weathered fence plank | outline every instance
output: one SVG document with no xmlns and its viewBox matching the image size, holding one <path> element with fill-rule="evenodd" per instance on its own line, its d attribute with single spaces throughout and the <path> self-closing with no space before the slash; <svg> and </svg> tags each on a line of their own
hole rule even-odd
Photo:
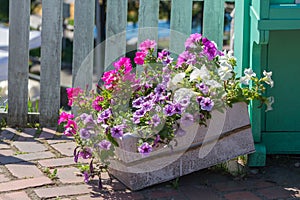
<svg viewBox="0 0 300 200">
<path fill-rule="evenodd" d="M 29 69 L 28 65 L 29 55 L 29 28 L 30 6 L 30 0 L 14 0 L 9 2 L 9 20 L 10 24 L 9 33 L 9 59 L 8 82 L 8 101 L 9 105 L 8 112 L 8 122 L 7 120 L 9 126 L 25 126 L 27 122 L 28 100 L 28 75 Z"/>
<path fill-rule="evenodd" d="M 139 11 L 139 15 L 138 19 L 139 19 L 138 23 L 139 27 L 138 34 L 138 45 L 143 41 L 147 39 L 158 41 L 158 27 L 159 7 L 159 0 L 140 0 Z"/>
<path fill-rule="evenodd" d="M 203 22 L 203 35 L 216 43 L 219 49 L 222 49 L 223 43 L 224 20 L 224 0 L 204 0 Z"/>
<path fill-rule="evenodd" d="M 40 107 L 40 122 L 42 126 L 52 126 L 57 124 L 58 114 L 60 107 L 60 78 L 61 60 L 62 38 L 62 16 L 63 0 L 43 0 L 42 36 L 41 59 L 41 72 Z"/>
<path fill-rule="evenodd" d="M 184 51 L 184 42 L 189 35 L 190 35 L 192 26 L 192 5 L 193 1 L 191 0 L 184 0 L 186 1 L 178 0 L 172 0 L 171 5 L 171 20 L 170 29 L 171 27 L 170 36 L 170 50 L 172 53 L 179 54 L 183 51 Z"/>
<path fill-rule="evenodd" d="M 88 84 L 88 89 L 91 89 L 92 85 L 93 67 L 93 52 L 92 52 L 94 45 L 94 39 L 93 34 L 95 18 L 95 0 L 76 0 L 75 3 L 74 29 L 73 55 L 73 81 L 72 83 L 73 87 L 78 87 L 85 88 Z"/>
<path fill-rule="evenodd" d="M 121 56 L 124 56 L 126 52 L 126 35 L 127 17 L 128 1 L 126 0 L 108 0 L 107 3 L 106 24 L 106 28 L 105 59 L 105 63 L 104 67 L 105 67 L 104 71 L 106 71 L 110 69 L 111 65 L 115 60 Z"/>
</svg>

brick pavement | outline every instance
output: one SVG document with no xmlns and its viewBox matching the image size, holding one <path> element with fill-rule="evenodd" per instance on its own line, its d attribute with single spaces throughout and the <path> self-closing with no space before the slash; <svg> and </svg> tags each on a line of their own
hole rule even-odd
<svg viewBox="0 0 300 200">
<path fill-rule="evenodd" d="M 148 200 L 152 199 L 165 200 L 171 199 L 180 200 L 194 200 L 203 199 L 216 200 L 220 199 L 235 200 L 242 200 L 295 199 L 300 198 L 300 168 L 293 165 L 299 161 L 300 157 L 291 157 L 281 159 L 277 157 L 270 157 L 268 162 L 269 166 L 265 167 L 259 169 L 258 173 L 252 174 L 249 171 L 241 176 L 232 176 L 224 171 L 215 168 L 211 169 L 207 169 L 179 178 L 179 186 L 177 189 L 172 186 L 172 181 L 147 188 L 140 191 L 131 191 L 122 184 L 107 173 L 102 173 L 103 187 L 102 191 L 98 189 L 96 180 L 92 181 L 88 184 L 85 184 L 72 158 L 72 152 L 75 145 L 73 141 L 68 138 L 62 137 L 60 133 L 56 133 L 53 128 L 49 129 L 44 129 L 40 134 L 33 129 L 25 129 L 20 132 L 12 128 L 8 128 L 0 132 L 0 200 L 27 200 L 54 199 L 58 200 L 121 199 Z M 57 178 L 52 180 L 45 174 L 45 168 L 49 168 L 50 173 L 57 168 Z"/>
</svg>

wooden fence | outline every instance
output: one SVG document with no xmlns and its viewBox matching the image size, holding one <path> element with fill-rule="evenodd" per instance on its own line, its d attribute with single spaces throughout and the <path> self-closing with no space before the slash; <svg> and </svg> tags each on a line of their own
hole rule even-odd
<svg viewBox="0 0 300 200">
<path fill-rule="evenodd" d="M 57 122 L 60 106 L 60 71 L 61 67 L 62 29 L 62 20 L 63 0 L 42 0 L 42 7 L 43 12 L 42 19 L 42 38 L 41 53 L 40 98 L 39 113 L 28 113 L 28 86 L 29 32 L 30 0 L 10 0 L 9 11 L 10 30 L 9 35 L 9 60 L 8 83 L 8 101 L 9 107 L 7 113 L 0 113 L 0 121 L 4 118 L 9 126 L 25 126 L 28 121 L 39 120 L 41 126 L 55 126 Z M 84 73 L 78 71 L 87 56 L 93 56 L 89 53 L 94 49 L 94 42 L 93 33 L 95 13 L 95 0 L 75 0 L 75 4 L 73 56 L 73 86 L 80 86 L 84 88 L 86 84 L 92 85 L 93 62 L 84 65 Z M 127 10 L 128 0 L 107 0 L 106 32 L 105 65 L 103 66 L 108 66 L 114 59 L 126 53 L 126 36 Z M 192 10 L 193 0 L 171 0 L 171 22 L 170 45 L 169 49 L 174 52 L 179 52 L 183 50 L 183 42 L 191 32 L 192 14 Z M 218 47 L 222 47 L 223 39 L 224 15 L 224 4 L 225 0 L 204 0 L 203 23 L 203 35 L 213 40 L 217 43 Z M 148 38 L 158 40 L 158 29 L 152 28 L 150 32 L 146 27 L 158 27 L 159 9 L 159 0 L 140 0 L 139 15 L 139 26 L 138 41 L 142 41 Z M 74 78 L 78 75 L 81 81 L 77 84 Z M 182 38 L 177 32 L 184 34 Z"/>
</svg>

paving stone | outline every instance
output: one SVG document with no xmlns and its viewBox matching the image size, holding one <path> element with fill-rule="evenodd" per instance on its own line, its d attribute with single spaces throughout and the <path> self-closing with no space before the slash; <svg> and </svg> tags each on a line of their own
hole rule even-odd
<svg viewBox="0 0 300 200">
<path fill-rule="evenodd" d="M 46 188 L 42 188 L 34 190 L 35 193 L 41 198 L 47 198 L 63 196 L 86 194 L 90 192 L 87 185 L 67 185 L 69 186 L 52 187 Z"/>
<path fill-rule="evenodd" d="M 0 174 L 0 182 L 5 182 L 11 180 L 3 174 Z"/>
<path fill-rule="evenodd" d="M 24 154 L 20 154 L 15 156 L 1 157 L 0 158 L 0 163 L 4 164 L 17 163 L 25 161 L 31 161 L 39 159 L 43 159 L 55 157 L 56 156 L 52 153 L 48 151 L 44 151 L 46 152 L 39 152 Z"/>
<path fill-rule="evenodd" d="M 4 149 L 6 150 L 0 150 L 0 157 L 3 156 L 13 156 L 15 152 L 14 151 L 9 149 Z"/>
<path fill-rule="evenodd" d="M 289 191 L 284 189 L 285 188 L 279 187 L 271 187 L 273 188 L 268 188 L 262 189 L 257 191 L 258 193 L 263 195 L 264 196 L 269 199 L 275 199 L 286 198 L 290 197 L 292 198 L 294 193 L 293 191 Z"/>
<path fill-rule="evenodd" d="M 53 167 L 57 167 L 66 166 L 70 165 L 75 164 L 73 157 L 66 157 L 62 158 L 56 158 L 52 159 L 40 160 L 38 162 L 41 166 L 46 167 L 52 168 Z"/>
<path fill-rule="evenodd" d="M 66 142 L 68 143 L 63 143 L 55 144 L 51 145 L 51 146 L 63 155 L 68 156 L 73 156 L 74 148 L 75 150 L 76 144 L 73 142 Z"/>
<path fill-rule="evenodd" d="M 9 149 L 10 147 L 10 145 L 0 142 L 0 149 Z"/>
<path fill-rule="evenodd" d="M 142 200 L 146 199 L 141 193 L 122 192 L 121 192 L 115 192 L 111 193 L 102 193 L 90 195 L 86 195 L 77 197 L 77 200 L 91 200 L 95 199 L 100 200 L 106 200 L 110 199 L 117 200 Z M 173 198 L 172 199 L 177 200 L 176 198 L 175 198 Z M 167 199 L 171 199 L 171 198 L 169 198 Z M 146 198 L 148 199 L 150 198 Z M 181 198 L 180 200 L 182 200 Z"/>
<path fill-rule="evenodd" d="M 5 140 L 3 139 L 10 140 L 14 137 L 15 134 L 14 133 L 9 131 L 10 130 L 5 130 L 1 132 L 0 135 L 0 140 Z"/>
<path fill-rule="evenodd" d="M 47 143 L 51 145 L 51 144 L 64 143 L 69 142 L 73 142 L 74 140 L 70 138 L 64 138 L 66 139 L 62 138 L 58 138 L 60 139 L 49 139 L 48 138 Z"/>
<path fill-rule="evenodd" d="M 8 193 L 0 195 L 0 200 L 31 200 L 26 193 L 27 192 L 21 191 L 20 192 L 16 192 Z"/>
<path fill-rule="evenodd" d="M 5 192 L 10 191 L 19 190 L 27 188 L 41 186 L 49 184 L 52 184 L 52 182 L 49 178 L 45 177 L 39 177 L 37 178 L 23 179 L 19 180 L 15 180 L 7 182 L 0 183 L 0 192 Z"/>
<path fill-rule="evenodd" d="M 35 177 L 39 177 L 43 176 L 43 174 L 35 165 L 28 163 L 20 162 L 22 163 L 15 164 L 11 164 L 5 165 L 7 168 L 12 174 L 14 176 L 18 178 L 26 178 L 31 177 L 31 178 Z"/>
<path fill-rule="evenodd" d="M 40 134 L 39 138 L 44 139 L 50 139 L 54 138 L 55 135 L 51 133 L 47 132 L 44 132 L 44 131 Z"/>
<path fill-rule="evenodd" d="M 262 180 L 258 180 L 256 181 L 230 181 L 218 183 L 217 183 L 213 186 L 220 191 L 224 192 L 229 191 L 241 190 L 245 189 L 262 188 L 271 187 L 276 185 L 273 183 L 267 182 Z"/>
<path fill-rule="evenodd" d="M 43 144 L 33 141 L 22 142 L 20 141 L 15 141 L 17 142 L 13 142 L 13 145 L 22 152 L 39 152 L 47 150 L 47 149 Z"/>
<path fill-rule="evenodd" d="M 228 200 L 258 200 L 262 199 L 260 198 L 251 192 L 247 191 L 242 191 L 240 192 L 234 192 L 227 194 L 224 195 L 224 197 Z"/>
<path fill-rule="evenodd" d="M 187 197 L 184 199 L 197 200 L 198 200 L 200 196 L 202 198 L 200 199 L 218 200 L 222 199 L 216 194 L 216 192 L 211 189 L 211 188 L 203 186 L 196 186 L 198 187 L 190 186 L 182 186 L 184 187 L 180 187 L 180 189 L 181 193 L 185 195 Z"/>
<path fill-rule="evenodd" d="M 57 175 L 59 179 L 62 183 L 78 183 L 82 182 L 83 183 L 84 178 L 81 176 L 76 176 L 76 172 L 78 174 L 80 174 L 80 172 L 77 168 L 73 167 L 68 167 L 70 168 L 59 168 L 57 171 Z"/>
</svg>

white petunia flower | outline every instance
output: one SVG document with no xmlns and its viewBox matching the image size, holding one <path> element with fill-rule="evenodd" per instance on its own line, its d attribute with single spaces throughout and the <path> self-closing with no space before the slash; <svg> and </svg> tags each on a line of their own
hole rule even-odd
<svg viewBox="0 0 300 200">
<path fill-rule="evenodd" d="M 263 74 L 265 76 L 262 80 L 266 83 L 270 85 L 271 89 L 274 85 L 274 82 L 271 77 L 272 76 L 272 72 L 266 72 L 264 69 Z"/>
<path fill-rule="evenodd" d="M 228 62 L 230 60 L 234 59 L 235 61 L 235 57 L 233 57 L 233 51 L 231 51 L 231 50 L 227 52 L 227 50 L 224 50 L 223 53 L 223 55 L 219 57 L 219 62 Z"/>
<path fill-rule="evenodd" d="M 231 78 L 233 74 L 232 75 L 233 70 L 232 66 L 229 63 L 225 62 L 221 62 L 220 64 L 220 68 L 218 70 L 218 75 L 220 76 L 221 80 L 224 80 L 225 81 Z"/>
<path fill-rule="evenodd" d="M 183 82 L 183 78 L 184 79 L 186 75 L 183 71 L 182 73 L 179 73 L 174 76 L 172 80 L 172 82 L 175 86 L 176 85 L 179 83 Z"/>
<path fill-rule="evenodd" d="M 209 80 L 204 83 L 208 85 L 212 88 L 219 88 L 223 86 L 218 82 L 214 80 Z"/>
<path fill-rule="evenodd" d="M 209 80 L 210 78 L 210 74 L 205 65 L 204 65 L 200 68 L 202 69 L 195 68 L 191 74 L 190 75 L 190 82 L 199 79 L 197 78 L 201 78 L 203 80 Z"/>
<path fill-rule="evenodd" d="M 255 77 L 256 75 L 251 68 L 247 68 L 249 69 L 245 69 L 244 72 L 245 76 L 244 76 L 240 78 L 240 82 L 245 85 L 249 85 L 249 83 L 252 77 Z"/>
<path fill-rule="evenodd" d="M 266 103 L 265 101 L 267 108 L 265 111 L 265 112 L 273 110 L 272 105 L 274 102 L 274 97 L 272 96 L 270 97 L 268 97 Z"/>
</svg>

